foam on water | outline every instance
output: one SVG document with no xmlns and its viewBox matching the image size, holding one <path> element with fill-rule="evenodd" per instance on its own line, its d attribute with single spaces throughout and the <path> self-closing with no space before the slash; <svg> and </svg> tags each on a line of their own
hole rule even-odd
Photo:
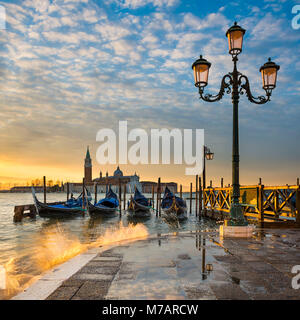
<svg viewBox="0 0 300 320">
<path fill-rule="evenodd" d="M 34 281 L 45 271 L 59 264 L 92 247 L 112 243 L 116 241 L 145 237 L 151 234 L 198 230 L 215 227 L 214 222 L 200 221 L 192 214 L 187 221 L 179 224 L 168 224 L 162 218 L 157 218 L 154 211 L 151 217 L 145 220 L 131 220 L 127 218 L 126 212 L 122 210 L 122 216 L 116 215 L 109 218 L 98 217 L 92 218 L 88 216 L 59 220 L 36 218 L 36 220 L 24 219 L 22 223 L 13 223 L 13 210 L 15 205 L 29 204 L 33 202 L 30 193 L 18 194 L 0 194 L 0 265 L 5 267 L 7 274 L 7 290 L 0 290 L 0 299 L 11 297 Z M 57 201 L 66 199 L 66 194 L 58 193 L 47 194 L 47 201 Z M 38 198 L 42 198 L 42 194 L 38 194 Z M 102 195 L 98 195 L 98 199 L 102 198 Z M 188 197 L 187 193 L 184 197 Z"/>
</svg>

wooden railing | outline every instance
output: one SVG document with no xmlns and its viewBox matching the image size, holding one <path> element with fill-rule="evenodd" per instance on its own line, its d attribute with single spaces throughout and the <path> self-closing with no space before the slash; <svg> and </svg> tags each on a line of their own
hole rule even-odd
<svg viewBox="0 0 300 320">
<path fill-rule="evenodd" d="M 288 186 L 272 186 L 256 185 L 254 186 L 240 186 L 240 202 L 243 208 L 244 214 L 247 217 L 260 221 L 264 221 L 265 219 L 276 220 L 293 220 L 300 224 L 300 185 Z M 231 201 L 232 191 L 232 187 L 226 187 L 222 188 L 218 187 L 215 188 L 211 187 L 202 190 L 203 196 L 203 206 L 204 212 L 207 210 L 225 213 L 229 213 Z"/>
</svg>

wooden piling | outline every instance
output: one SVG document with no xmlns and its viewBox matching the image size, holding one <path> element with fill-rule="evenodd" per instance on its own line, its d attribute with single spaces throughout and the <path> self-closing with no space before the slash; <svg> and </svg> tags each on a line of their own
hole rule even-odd
<svg viewBox="0 0 300 320">
<path fill-rule="evenodd" d="M 94 196 L 95 200 L 95 203 L 97 203 L 97 192 L 98 194 L 97 186 L 98 186 L 96 182 L 95 185 L 95 198 Z"/>
<path fill-rule="evenodd" d="M 198 212 L 198 175 L 196 175 L 196 183 L 195 198 L 195 215 L 197 218 Z"/>
<path fill-rule="evenodd" d="M 69 200 L 69 182 L 67 182 L 67 200 Z"/>
<path fill-rule="evenodd" d="M 259 185 L 263 184 L 262 183 L 262 178 L 259 178 Z"/>
<path fill-rule="evenodd" d="M 263 206 L 264 190 L 264 185 L 259 185 L 258 188 L 258 212 L 259 210 L 258 217 L 259 223 L 261 227 L 263 227 L 264 219 L 264 210 Z"/>
<path fill-rule="evenodd" d="M 125 212 L 126 208 L 126 190 L 127 192 L 126 188 L 126 184 L 124 184 L 123 199 L 124 203 L 123 204 L 123 209 Z"/>
<path fill-rule="evenodd" d="M 158 215 L 161 216 L 161 179 L 159 176 L 158 183 Z"/>
<path fill-rule="evenodd" d="M 119 191 L 118 189 L 119 193 L 119 206 L 120 216 L 121 214 L 121 209 L 122 211 L 121 204 L 122 199 L 121 194 L 121 181 L 119 178 Z"/>
<path fill-rule="evenodd" d="M 31 204 L 32 205 L 19 205 L 14 207 L 14 214 L 13 221 L 16 222 L 21 222 L 23 218 L 28 217 L 33 219 L 36 218 L 37 213 L 35 205 Z"/>
<path fill-rule="evenodd" d="M 199 218 L 202 212 L 202 186 L 201 177 L 199 177 L 199 198 L 198 196 L 199 200 Z"/>
<path fill-rule="evenodd" d="M 212 189 L 212 180 L 210 180 L 210 186 Z"/>
<path fill-rule="evenodd" d="M 300 227 L 300 187 L 298 184 L 298 187 L 296 191 L 296 222 Z"/>
<path fill-rule="evenodd" d="M 223 176 L 221 179 L 221 188 L 223 188 Z"/>
<path fill-rule="evenodd" d="M 180 185 L 180 198 L 182 198 L 182 185 Z"/>
<path fill-rule="evenodd" d="M 83 178 L 82 181 L 82 208 L 85 209 L 85 178 Z"/>
<path fill-rule="evenodd" d="M 44 202 L 46 205 L 46 190 L 47 192 L 46 185 L 46 178 L 47 177 L 43 176 L 43 186 L 44 198 Z"/>
<path fill-rule="evenodd" d="M 274 209 L 275 217 L 278 218 L 279 218 L 279 208 L 280 204 L 279 199 L 279 195 L 278 190 L 274 190 Z"/>
<path fill-rule="evenodd" d="M 152 185 L 152 207 L 154 210 L 154 185 Z"/>
<path fill-rule="evenodd" d="M 299 178 L 297 178 L 297 186 L 299 186 Z"/>
<path fill-rule="evenodd" d="M 156 216 L 158 216 L 159 208 L 159 196 L 160 182 L 160 178 L 158 178 L 157 188 L 156 193 Z"/>
<path fill-rule="evenodd" d="M 192 183 L 190 183 L 190 213 L 189 211 L 190 215 L 192 211 L 192 200 L 193 196 L 192 191 Z"/>
</svg>

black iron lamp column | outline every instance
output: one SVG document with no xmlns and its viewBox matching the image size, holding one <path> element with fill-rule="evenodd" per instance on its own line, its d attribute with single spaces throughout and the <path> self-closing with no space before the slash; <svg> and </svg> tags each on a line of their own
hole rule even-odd
<svg viewBox="0 0 300 320">
<path fill-rule="evenodd" d="M 203 148 L 203 171 L 202 176 L 203 184 L 203 188 L 206 188 L 206 160 L 213 160 L 214 156 L 214 154 L 208 147 L 204 145 Z"/>
<path fill-rule="evenodd" d="M 213 160 L 214 156 L 214 153 L 210 151 L 210 149 L 206 146 L 204 144 L 203 149 L 203 170 L 202 175 L 203 185 L 203 189 L 207 188 L 206 187 L 206 160 Z M 205 198 L 206 195 L 204 191 L 203 192 L 203 203 L 205 204 L 206 199 Z M 203 208 L 204 215 L 206 215 L 206 211 L 205 206 L 204 204 L 204 210 Z"/>
<path fill-rule="evenodd" d="M 238 116 L 238 107 L 240 95 L 246 94 L 249 101 L 256 104 L 263 104 L 269 101 L 273 90 L 276 86 L 277 77 L 277 73 L 280 67 L 269 59 L 260 69 L 262 75 L 263 87 L 267 96 L 262 96 L 254 97 L 251 92 L 248 78 L 237 70 L 238 55 L 242 52 L 243 37 L 246 31 L 235 23 L 226 33 L 229 45 L 229 52 L 232 56 L 233 66 L 233 72 L 226 74 L 221 81 L 221 87 L 219 93 L 215 95 L 209 94 L 204 94 L 204 89 L 208 83 L 208 76 L 211 63 L 206 60 L 202 57 L 194 62 L 192 66 L 194 73 L 195 85 L 199 90 L 199 94 L 201 99 L 208 102 L 214 102 L 222 99 L 225 92 L 229 94 L 231 93 L 233 106 L 233 133 L 232 156 L 232 186 L 233 190 L 230 213 L 230 220 L 229 224 L 233 226 L 239 226 L 248 225 L 244 217 L 241 205 L 239 202 L 240 193 L 239 174 L 239 139 Z"/>
</svg>

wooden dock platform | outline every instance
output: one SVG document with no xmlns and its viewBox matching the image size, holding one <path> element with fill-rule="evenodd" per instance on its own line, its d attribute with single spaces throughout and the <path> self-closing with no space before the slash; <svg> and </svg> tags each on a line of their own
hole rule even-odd
<svg viewBox="0 0 300 320">
<path fill-rule="evenodd" d="M 16 222 L 21 222 L 25 217 L 34 218 L 32 219 L 36 218 L 37 213 L 36 208 L 34 204 L 29 204 L 25 205 L 19 205 L 14 207 L 14 214 L 13 221 Z"/>
</svg>

